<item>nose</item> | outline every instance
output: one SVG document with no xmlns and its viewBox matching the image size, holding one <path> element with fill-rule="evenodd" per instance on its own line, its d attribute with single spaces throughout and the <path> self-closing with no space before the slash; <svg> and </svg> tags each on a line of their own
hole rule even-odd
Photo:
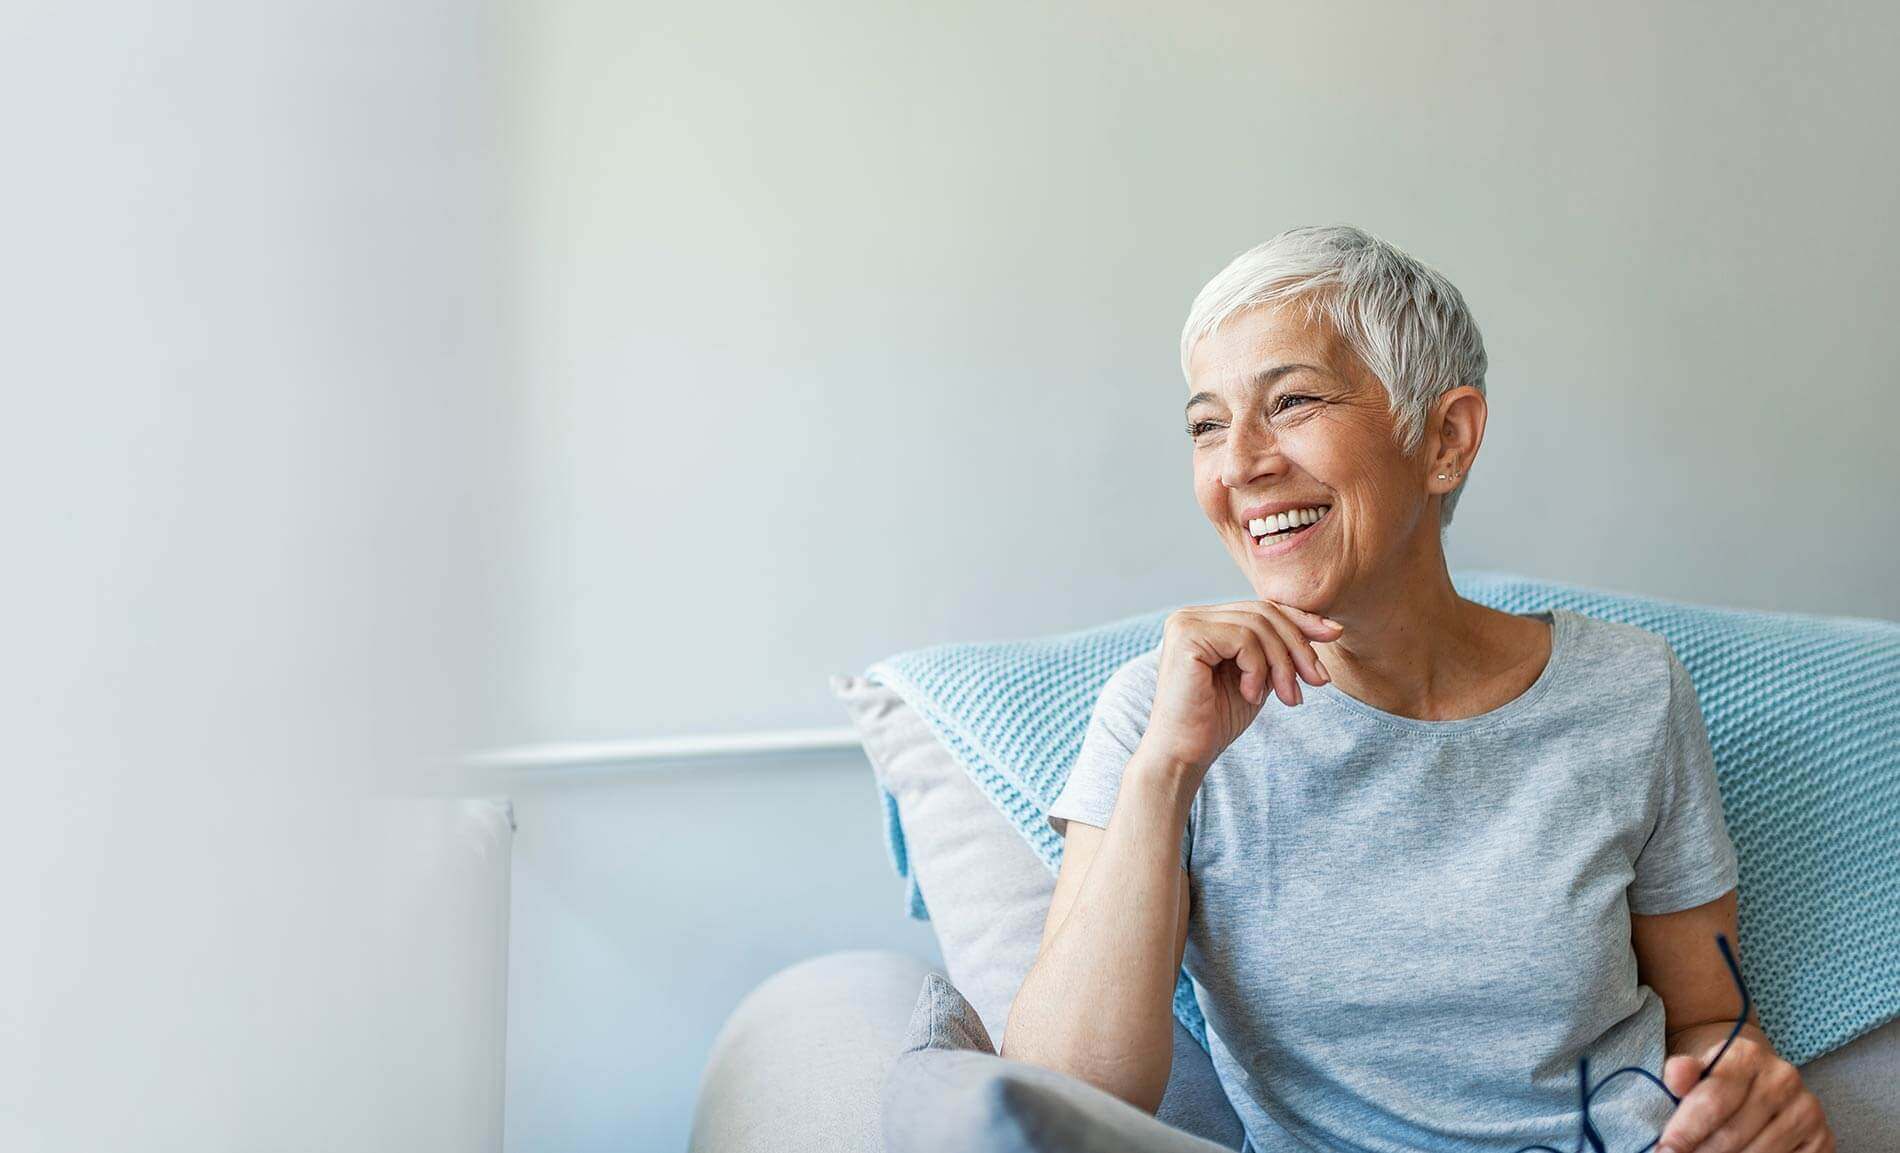
<svg viewBox="0 0 1900 1153">
<path fill-rule="evenodd" d="M 1286 465 L 1273 432 L 1265 423 L 1236 418 L 1225 439 L 1225 450 L 1220 467 L 1220 476 L 1223 484 L 1231 489 L 1243 489 L 1255 486 L 1259 480 L 1285 473 Z"/>
</svg>

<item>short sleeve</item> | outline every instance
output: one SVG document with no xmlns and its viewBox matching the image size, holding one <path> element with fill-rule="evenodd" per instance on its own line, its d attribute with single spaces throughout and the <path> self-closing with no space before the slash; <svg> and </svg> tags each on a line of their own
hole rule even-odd
<svg viewBox="0 0 1900 1153">
<path fill-rule="evenodd" d="M 1656 915 L 1694 907 L 1718 898 L 1738 884 L 1738 858 L 1727 829 L 1712 751 L 1703 719 L 1688 673 L 1673 652 L 1669 652 L 1670 677 L 1666 729 L 1661 742 L 1659 796 L 1656 822 L 1634 865 L 1634 879 L 1629 888 L 1629 909 L 1635 915 Z"/>
<path fill-rule="evenodd" d="M 1118 668 L 1109 678 L 1097 698 L 1078 753 L 1061 790 L 1047 812 L 1046 820 L 1060 834 L 1069 818 L 1105 829 L 1114 808 L 1122 775 L 1145 731 L 1156 689 L 1155 653 L 1141 654 Z M 1179 859 L 1184 871 L 1189 868 L 1193 831 L 1191 818 L 1183 830 Z"/>
</svg>

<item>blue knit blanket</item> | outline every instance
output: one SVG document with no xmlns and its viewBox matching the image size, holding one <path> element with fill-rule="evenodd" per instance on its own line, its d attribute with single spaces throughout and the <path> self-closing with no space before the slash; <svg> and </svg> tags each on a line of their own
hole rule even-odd
<svg viewBox="0 0 1900 1153">
<path fill-rule="evenodd" d="M 1900 664 L 1900 624 L 1875 619 L 1805 616 L 1697 606 L 1475 570 L 1452 575 L 1461 595 L 1500 610 L 1523 613 L 1558 607 L 1647 629 L 1666 638 L 1692 678 L 1713 750 L 1728 826 L 1739 857 L 1741 962 L 1764 1028 L 1785 1060 L 1802 1064 L 1900 1015 Z M 1063 842 L 1044 819 L 1077 755 L 1099 691 L 1118 665 L 1160 644 L 1165 609 L 1078 631 L 1020 641 L 942 644 L 897 654 L 872 665 L 865 678 L 892 688 L 914 709 L 1054 873 L 1059 867 Z M 928 908 L 910 868 L 896 799 L 880 787 L 887 847 L 898 875 L 906 879 L 908 915 L 928 920 Z M 1204 1049 L 1205 1023 L 1184 970 L 1177 977 L 1173 1011 Z"/>
</svg>

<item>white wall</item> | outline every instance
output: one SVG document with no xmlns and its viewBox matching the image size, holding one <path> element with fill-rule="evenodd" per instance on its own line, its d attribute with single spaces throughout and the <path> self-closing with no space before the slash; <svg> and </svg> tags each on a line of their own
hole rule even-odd
<svg viewBox="0 0 1900 1153">
<path fill-rule="evenodd" d="M 891 948 L 942 963 L 929 923 L 906 919 L 903 886 L 889 865 L 876 791 L 862 757 L 807 752 L 769 766 L 717 763 L 631 774 L 574 772 L 512 790 L 519 829 L 515 846 L 508 1017 L 506 1146 L 507 1150 L 684 1150 L 698 1078 L 725 1016 L 750 989 L 778 969 L 837 948 Z"/>
<path fill-rule="evenodd" d="M 1900 464 L 1890 445 L 1900 414 L 1890 319 L 1900 301 L 1900 153 L 1886 143 L 1900 83 L 1889 61 L 1900 18 L 1890 5 L 1435 4 L 614 4 L 553 0 L 519 7 L 511 60 L 520 167 L 520 287 L 530 486 L 520 743 L 840 724 L 824 678 L 916 644 L 1048 633 L 1247 587 L 1192 503 L 1175 342 L 1189 299 L 1230 256 L 1286 226 L 1344 220 L 1373 230 L 1446 271 L 1468 296 L 1488 340 L 1492 423 L 1449 539 L 1453 562 L 1709 603 L 1900 618 Z M 715 922 L 740 890 L 731 877 L 681 873 L 680 852 L 722 837 L 785 845 L 787 868 L 862 880 L 809 904 L 833 934 L 791 938 L 800 949 L 860 943 L 854 911 L 895 899 L 861 765 L 840 765 L 836 810 L 799 810 L 853 849 L 822 853 L 753 796 L 777 796 L 785 779 L 638 781 L 525 807 L 516 919 L 574 936 L 516 935 L 516 976 L 546 985 L 514 1028 L 510 1138 L 520 1149 L 678 1148 L 687 1106 L 640 1089 L 657 1052 L 692 1067 L 733 994 L 791 950 L 778 921 L 755 922 L 756 953 L 720 923 L 681 970 L 682 891 Z M 688 840 L 614 840 L 605 812 Z M 634 1117 L 615 1088 L 649 1106 Z"/>
<path fill-rule="evenodd" d="M 7 824 L 0 845 L 0 1148 L 21 1153 L 160 1150 L 470 1150 L 499 1135 L 507 841 L 489 814 L 478 846 L 450 802 L 392 799 L 444 790 L 457 752 L 512 731 L 505 688 L 514 426 L 502 268 L 505 200 L 495 13 L 477 5 L 292 2 L 9 4 L 0 39 L 0 317 L 0 526 L 0 696 L 5 702 Z"/>
<path fill-rule="evenodd" d="M 533 479 L 527 741 L 834 722 L 822 675 L 912 644 L 1074 627 L 1243 583 L 1191 501 L 1175 343 L 1190 296 L 1231 255 L 1287 225 L 1344 220 L 1372 229 L 1448 272 L 1472 303 L 1491 352 L 1492 423 L 1451 537 L 1454 561 L 1714 603 L 1900 616 L 1892 431 L 1900 414 L 1887 320 L 1900 293 L 1900 239 L 1889 226 L 1900 165 L 1884 127 L 1900 91 L 1886 54 L 1900 21 L 1892 7 L 1741 10 L 1649 5 L 1094 5 L 610 5 L 567 0 L 526 8 L 515 48 L 523 155 L 522 291 Z"/>
</svg>

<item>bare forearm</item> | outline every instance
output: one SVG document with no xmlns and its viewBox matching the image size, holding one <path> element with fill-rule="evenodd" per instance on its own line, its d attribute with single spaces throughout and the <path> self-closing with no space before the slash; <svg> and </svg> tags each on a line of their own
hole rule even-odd
<svg viewBox="0 0 1900 1153">
<path fill-rule="evenodd" d="M 1004 1033 L 1004 1055 L 1060 1069 L 1151 1112 L 1158 1106 L 1170 1073 L 1173 1037 L 1171 1004 L 1178 963 L 1174 944 L 1179 915 L 1179 847 L 1196 779 L 1138 750 L 1124 771 L 1114 810 L 1072 906 L 1038 957 L 1017 994 Z"/>
</svg>

